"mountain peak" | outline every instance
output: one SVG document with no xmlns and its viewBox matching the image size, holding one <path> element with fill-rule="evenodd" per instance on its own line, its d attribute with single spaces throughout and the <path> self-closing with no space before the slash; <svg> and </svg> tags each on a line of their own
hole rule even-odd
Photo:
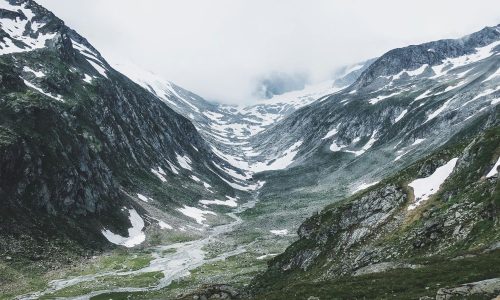
<svg viewBox="0 0 500 300">
<path fill-rule="evenodd" d="M 430 66 L 434 66 L 442 64 L 444 60 L 476 53 L 478 48 L 484 47 L 500 40 L 500 32 L 499 25 L 492 27 L 486 27 L 479 31 L 458 39 L 445 39 L 417 45 L 411 45 L 406 47 L 393 49 L 384 54 L 377 60 L 363 73 L 355 84 L 355 88 L 362 88 L 366 87 L 376 80 L 382 77 L 389 77 L 397 74 L 405 70 L 413 71 L 425 65 Z"/>
</svg>

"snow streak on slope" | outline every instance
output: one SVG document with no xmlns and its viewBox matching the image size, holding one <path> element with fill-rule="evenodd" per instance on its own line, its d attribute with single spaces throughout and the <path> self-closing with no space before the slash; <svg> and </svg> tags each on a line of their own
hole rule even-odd
<svg viewBox="0 0 500 300">
<path fill-rule="evenodd" d="M 500 156 L 499 158 L 488 174 L 487 173 L 486 178 L 490 178 L 498 174 L 498 169 L 500 165 Z"/>
<path fill-rule="evenodd" d="M 265 171 L 285 169 L 292 164 L 293 164 L 295 156 L 296 156 L 303 141 L 298 141 L 290 147 L 280 156 L 270 161 L 262 162 L 257 163 L 249 166 L 250 170 L 256 173 Z"/>
</svg>

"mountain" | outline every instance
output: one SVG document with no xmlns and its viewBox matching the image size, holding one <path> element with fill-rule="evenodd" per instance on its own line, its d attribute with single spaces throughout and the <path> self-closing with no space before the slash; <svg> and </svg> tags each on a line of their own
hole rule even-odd
<svg viewBox="0 0 500 300">
<path fill-rule="evenodd" d="M 140 68 L 124 65 L 111 66 L 88 41 L 47 10 L 30 0 L 0 0 L 0 271 L 0 299 L 76 298 L 81 299 L 205 299 L 227 298 L 272 299 L 389 298 L 407 299 L 492 298 L 500 292 L 498 275 L 499 205 L 498 169 L 500 150 L 499 114 L 500 82 L 500 26 L 489 27 L 460 39 L 438 41 L 391 50 L 380 57 L 339 70 L 329 81 L 282 93 L 244 107 L 217 104 Z"/>
<path fill-rule="evenodd" d="M 293 166 L 304 166 L 309 167 L 321 164 L 325 166 L 342 162 L 352 168 L 356 165 L 361 165 L 363 174 L 357 173 L 352 177 L 363 179 L 365 184 L 381 178 L 375 174 L 368 174 L 365 165 L 376 159 L 376 165 L 387 164 L 398 166 L 412 160 L 445 143 L 452 135 L 471 124 L 479 118 L 495 117 L 499 79 L 498 72 L 500 35 L 498 27 L 489 27 L 459 40 L 444 40 L 390 51 L 378 59 L 349 87 L 302 108 L 261 134 L 254 137 L 253 144 L 259 145 L 254 151 L 265 153 L 285 151 L 300 142 Z M 325 170 L 325 175 L 329 177 L 336 171 Z M 422 48 L 426 51 L 426 59 L 421 58 Z M 352 184 L 351 189 L 357 188 Z"/>
<path fill-rule="evenodd" d="M 498 267 L 495 259 L 498 255 L 498 178 L 497 171 L 499 150 L 498 115 L 500 46 L 499 26 L 489 27 L 456 41 L 446 40 L 389 51 L 370 65 L 352 85 L 297 110 L 264 131 L 252 137 L 249 142 L 257 147 L 254 151 L 270 156 L 283 152 L 288 159 L 287 169 L 255 174 L 255 179 L 267 182 L 259 191 L 259 199 L 254 210 L 247 214 L 247 235 L 270 232 L 281 237 L 267 240 L 275 243 L 275 247 L 249 248 L 270 260 L 266 273 L 257 276 L 249 287 L 240 289 L 239 297 L 255 299 L 277 299 L 384 298 L 388 295 L 404 299 L 450 294 L 468 296 L 461 283 L 486 297 L 498 294 Z M 194 295 L 234 295 L 224 287 L 216 287 L 210 290 L 201 289 Z M 414 56 L 415 49 L 423 49 L 442 60 L 428 61 Z M 278 245 L 293 242 L 281 255 Z M 420 61 L 420 65 L 409 65 L 405 61 Z M 453 45 L 454 50 L 449 52 L 447 45 Z M 305 222 L 302 217 L 311 215 Z"/>
<path fill-rule="evenodd" d="M 161 227 L 191 232 L 197 236 L 205 218 L 222 221 L 226 218 L 209 209 L 196 208 L 199 200 L 223 200 L 246 195 L 232 187 L 234 179 L 218 168 L 227 164 L 215 154 L 190 121 L 172 110 L 165 103 L 112 68 L 92 45 L 51 13 L 34 2 L 28 1 L 1 1 L 1 38 L 0 137 L 0 196 L 2 207 L 0 222 L 1 234 L 1 252 L 10 255 L 40 256 L 49 257 L 55 248 L 54 239 L 62 248 L 81 249 L 99 249 L 114 244 L 137 245 L 151 237 L 143 232 L 149 226 L 153 231 Z"/>
<path fill-rule="evenodd" d="M 148 90 L 175 111 L 191 120 L 205 140 L 210 143 L 213 151 L 222 159 L 230 165 L 220 169 L 233 176 L 235 181 L 244 184 L 253 174 L 266 170 L 284 169 L 288 164 L 277 164 L 273 166 L 268 163 L 277 160 L 276 154 L 266 155 L 261 155 L 253 150 L 256 146 L 252 142 L 252 138 L 299 109 L 308 105 L 320 99 L 353 83 L 360 75 L 375 60 L 369 60 L 355 65 L 345 67 L 340 69 L 331 80 L 306 86 L 302 89 L 275 95 L 268 99 L 259 100 L 248 106 L 236 106 L 226 105 L 210 102 L 199 96 L 171 82 L 131 64 L 116 64 L 115 68 L 143 87 Z"/>
<path fill-rule="evenodd" d="M 299 110 L 255 138 L 263 151 L 284 151 L 301 142 L 290 168 L 281 172 L 257 175 L 257 179 L 266 181 L 260 196 L 267 210 L 278 207 L 287 199 L 287 206 L 295 208 L 286 213 L 288 221 L 279 223 L 281 228 L 294 229 L 304 212 L 314 215 L 299 226 L 298 239 L 284 253 L 270 260 L 268 271 L 256 278 L 248 290 L 253 299 L 315 298 L 383 298 L 390 294 L 403 299 L 450 294 L 461 298 L 470 294 L 458 285 L 481 286 L 482 281 L 497 277 L 499 267 L 494 267 L 498 250 L 498 177 L 497 172 L 500 138 L 498 131 L 500 72 L 500 26 L 487 28 L 458 40 L 444 40 L 390 51 L 379 58 L 349 87 Z M 498 283 L 490 288 L 484 297 L 495 296 L 498 291 Z M 327 208 L 318 213 L 317 206 L 329 202 Z M 270 218 L 270 214 L 263 214 L 254 223 Z M 446 276 L 451 273 L 456 274 L 453 278 Z"/>
<path fill-rule="evenodd" d="M 401 299 L 489 299 L 498 295 L 499 290 L 498 279 L 499 238 L 500 188 L 498 177 L 500 127 L 498 122 L 491 128 L 471 137 L 469 132 L 459 132 L 455 138 L 432 154 L 385 179 L 378 184 L 337 203 L 332 204 L 303 223 L 298 230 L 299 239 L 284 252 L 270 261 L 268 270 L 264 274 L 257 276 L 249 290 L 252 299 L 307 299 L 384 298 L 389 296 Z"/>
<path fill-rule="evenodd" d="M 5 229 L 1 245 L 6 255 L 18 253 L 22 247 L 44 249 L 54 239 L 74 249 L 101 249 L 111 243 L 124 244 L 134 239 L 127 239 L 127 232 L 134 228 L 132 216 L 139 216 L 139 242 L 149 238 L 143 231 L 151 225 L 166 224 L 174 230 L 189 231 L 195 236 L 206 217 L 215 222 L 214 213 L 205 203 L 232 203 L 234 197 L 246 198 L 260 184 L 252 181 L 252 172 L 245 166 L 246 155 L 253 155 L 246 139 L 270 126 L 272 122 L 307 104 L 334 89 L 332 82 L 286 95 L 249 108 L 240 108 L 210 103 L 199 96 L 172 83 L 128 66 L 117 66 L 127 77 L 114 69 L 88 41 L 47 10 L 33 1 L 9 1 L 1 1 L 1 32 L 2 102 L 1 120 L 2 140 L 1 200 L 4 206 L 1 228 Z M 39 241 L 31 241 L 32 236 L 40 237 Z M 217 216 L 222 221 L 227 217 Z"/>
</svg>

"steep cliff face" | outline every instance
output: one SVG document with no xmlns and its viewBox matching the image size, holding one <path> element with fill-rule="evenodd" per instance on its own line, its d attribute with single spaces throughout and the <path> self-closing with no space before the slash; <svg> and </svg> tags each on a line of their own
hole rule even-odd
<svg viewBox="0 0 500 300">
<path fill-rule="evenodd" d="M 356 292 L 350 295 L 380 297 L 388 292 L 406 298 L 435 295 L 441 284 L 451 287 L 471 281 L 489 279 L 499 272 L 498 266 L 484 267 L 485 263 L 498 253 L 498 241 L 500 237 L 500 188 L 497 169 L 500 150 L 500 128 L 495 126 L 472 138 L 457 138 L 434 153 L 372 187 L 332 205 L 305 221 L 298 230 L 299 239 L 282 254 L 270 261 L 268 271 L 257 279 L 251 289 L 256 297 L 279 299 L 292 295 L 317 296 L 323 299 L 328 293 L 343 299 L 343 288 L 366 284 L 366 293 Z M 434 281 L 433 286 L 422 287 L 415 283 L 405 291 L 398 291 L 397 282 L 390 287 L 379 287 L 377 291 L 369 282 L 383 277 L 390 278 L 399 272 L 413 278 L 427 274 L 429 280 L 425 284 L 429 285 Z M 464 269 L 452 279 L 443 275 L 465 257 L 470 257 L 471 261 L 464 261 Z M 400 288 L 404 286 L 404 280 L 399 280 Z M 322 285 L 322 290 L 315 289 Z"/>
</svg>

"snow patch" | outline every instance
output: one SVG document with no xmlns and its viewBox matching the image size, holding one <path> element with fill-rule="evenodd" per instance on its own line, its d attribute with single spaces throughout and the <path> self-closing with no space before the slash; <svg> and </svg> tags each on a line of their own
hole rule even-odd
<svg viewBox="0 0 500 300">
<path fill-rule="evenodd" d="M 394 162 L 399 160 L 409 152 L 410 151 L 406 151 L 399 155 L 393 160 Z M 398 153 L 400 153 L 403 151 L 398 151 Z"/>
<path fill-rule="evenodd" d="M 129 209 L 129 219 L 132 227 L 128 229 L 128 237 L 124 237 L 114 233 L 106 229 L 101 231 L 105 238 L 110 242 L 117 245 L 121 245 L 129 248 L 140 244 L 145 241 L 146 236 L 142 231 L 144 227 L 144 221 L 136 211 L 135 209 Z"/>
<path fill-rule="evenodd" d="M 161 168 L 158 168 L 158 170 L 152 169 L 151 168 L 151 172 L 159 178 L 162 182 L 166 182 L 167 180 L 164 176 L 165 174 Z"/>
<path fill-rule="evenodd" d="M 24 73 L 25 72 L 31 73 L 35 75 L 35 77 L 40 78 L 46 77 L 44 73 L 40 71 L 36 71 L 27 66 L 24 66 L 23 69 Z"/>
<path fill-rule="evenodd" d="M 204 187 L 209 190 L 213 187 L 209 184 L 205 182 L 203 182 Z"/>
<path fill-rule="evenodd" d="M 188 170 L 192 171 L 193 170 L 191 166 L 192 161 L 191 160 L 187 155 L 184 155 L 182 156 L 176 153 L 176 157 L 178 162 L 180 166 L 181 167 Z"/>
<path fill-rule="evenodd" d="M 259 260 L 263 260 L 267 258 L 273 257 L 277 255 L 278 255 L 278 253 L 274 254 L 276 253 L 270 253 L 272 254 L 267 254 L 260 256 L 255 259 Z"/>
<path fill-rule="evenodd" d="M 137 197 L 141 200 L 145 202 L 149 202 L 149 200 L 153 200 L 154 199 L 145 196 L 139 193 L 137 193 Z"/>
<path fill-rule="evenodd" d="M 404 70 L 397 74 L 393 76 L 393 80 L 401 79 L 399 78 L 405 73 L 409 75 L 410 76 L 417 76 L 422 74 L 428 66 L 429 65 L 425 64 L 414 70 Z"/>
<path fill-rule="evenodd" d="M 428 115 L 426 121 L 423 123 L 426 123 L 435 118 L 443 112 L 448 106 L 452 99 L 449 99 L 438 109 L 432 113 Z"/>
<path fill-rule="evenodd" d="M 424 139 L 419 139 L 421 138 L 417 139 L 413 142 L 411 146 L 414 146 L 419 144 L 423 142 L 424 141 L 426 140 Z"/>
<path fill-rule="evenodd" d="M 407 185 L 414 189 L 415 202 L 408 207 L 408 210 L 411 210 L 417 207 L 439 190 L 440 187 L 453 171 L 458 160 L 458 158 L 453 158 L 443 166 L 436 169 L 434 173 L 427 177 L 417 179 Z"/>
<path fill-rule="evenodd" d="M 204 205 L 217 205 L 233 207 L 237 207 L 237 199 L 233 197 L 227 196 L 225 197 L 229 200 L 200 200 L 199 202 Z"/>
<path fill-rule="evenodd" d="M 266 162 L 260 162 L 250 166 L 250 169 L 256 173 L 265 171 L 274 170 L 278 170 L 285 169 L 294 162 L 294 159 L 299 150 L 300 146 L 301 146 L 303 142 L 302 140 L 297 142 L 283 152 L 282 156 L 276 159 L 272 163 Z"/>
<path fill-rule="evenodd" d="M 334 141 L 330 146 L 330 151 L 334 152 L 338 152 L 343 150 L 343 149 L 347 147 L 348 146 L 342 145 L 338 145 L 336 141 Z"/>
<path fill-rule="evenodd" d="M 172 226 L 168 224 L 163 221 L 160 220 L 158 223 L 159 227 L 162 229 L 173 229 L 173 227 Z"/>
<path fill-rule="evenodd" d="M 53 99 L 62 102 L 64 102 L 64 100 L 61 95 L 53 95 L 49 93 L 44 91 L 40 88 L 31 83 L 24 79 L 23 80 L 26 86 L 30 87 L 30 88 L 35 90 L 40 93 Z"/>
<path fill-rule="evenodd" d="M 486 176 L 488 178 L 490 178 L 496 175 L 497 173 L 498 175 L 498 168 L 500 165 L 500 156 L 496 163 L 490 171 Z"/>
<path fill-rule="evenodd" d="M 394 122 L 395 123 L 397 123 L 399 121 L 407 114 L 408 110 L 407 109 L 403 110 L 400 114 L 400 115 L 397 116 Z"/>
<path fill-rule="evenodd" d="M 280 230 L 270 230 L 271 233 L 278 236 L 286 236 L 288 234 L 288 230 L 287 229 L 284 229 Z"/>
<path fill-rule="evenodd" d="M 91 59 L 87 59 L 87 60 L 97 72 L 101 74 L 103 77 L 108 78 L 107 73 L 106 74 L 107 70 L 106 69 L 92 60 Z"/>
<path fill-rule="evenodd" d="M 431 90 L 427 90 L 427 91 L 415 98 L 414 101 L 418 101 L 423 99 L 429 96 L 431 92 Z"/>
<path fill-rule="evenodd" d="M 500 76 L 500 69 L 497 69 L 494 73 L 487 77 L 483 82 L 489 81 L 499 76 Z"/>
<path fill-rule="evenodd" d="M 184 206 L 183 208 L 176 209 L 180 212 L 186 216 L 195 219 L 198 224 L 202 224 L 206 220 L 205 215 L 209 214 L 212 215 L 217 215 L 214 212 L 206 210 L 202 210 L 198 208 L 185 205 Z"/>
<path fill-rule="evenodd" d="M 365 144 L 361 150 L 354 151 L 352 150 L 345 150 L 345 152 L 352 153 L 356 156 L 360 156 L 361 155 L 371 148 L 373 145 L 377 140 L 375 137 L 378 131 L 376 131 L 378 130 L 374 131 L 370 137 L 369 141 Z M 360 139 L 359 137 L 358 137 L 353 140 L 353 144 L 357 143 Z"/>
<path fill-rule="evenodd" d="M 400 91 L 388 95 L 380 96 L 375 97 L 377 98 L 373 98 L 369 100 L 368 100 L 370 104 L 374 105 L 379 102 L 383 100 L 387 99 L 402 93 L 404 91 Z"/>
<path fill-rule="evenodd" d="M 323 140 L 327 139 L 337 134 L 338 132 L 337 128 L 334 128 L 330 130 L 322 139 Z"/>
<path fill-rule="evenodd" d="M 179 170 L 177 169 L 175 165 L 174 165 L 169 161 L 167 161 L 168 164 L 172 172 L 177 175 L 179 174 Z"/>
<path fill-rule="evenodd" d="M 84 74 L 84 76 L 83 81 L 90 84 L 92 83 L 93 78 L 87 74 Z"/>
<path fill-rule="evenodd" d="M 356 188 L 352 190 L 352 194 L 354 194 L 362 190 L 364 190 L 379 183 L 379 181 L 375 181 L 377 182 L 367 183 L 363 183 L 356 187 Z"/>
</svg>

